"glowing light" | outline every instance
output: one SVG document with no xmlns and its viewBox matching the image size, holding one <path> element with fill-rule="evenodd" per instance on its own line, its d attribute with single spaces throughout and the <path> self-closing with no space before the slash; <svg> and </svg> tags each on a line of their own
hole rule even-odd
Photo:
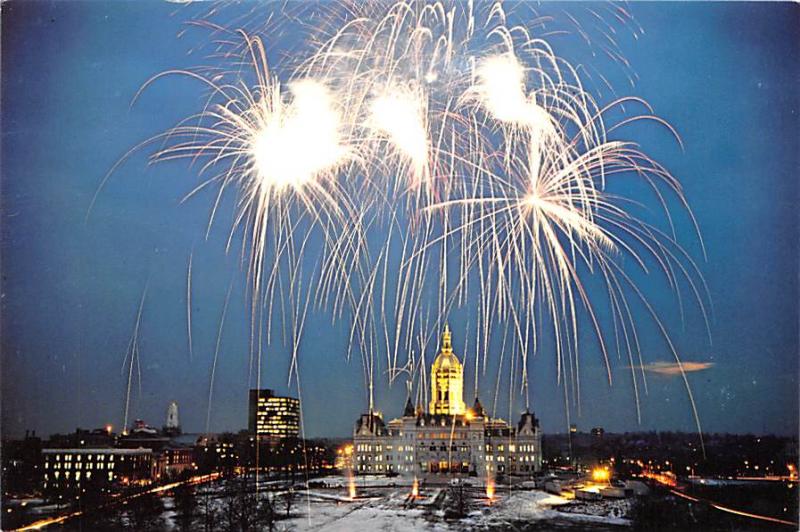
<svg viewBox="0 0 800 532">
<path fill-rule="evenodd" d="M 596 482 L 600 482 L 605 483 L 610 480 L 610 471 L 606 468 L 596 468 L 592 470 L 592 480 Z"/>
<path fill-rule="evenodd" d="M 416 499 L 419 495 L 419 485 L 417 477 L 415 476 L 413 480 L 411 493 L 411 497 Z"/>
<path fill-rule="evenodd" d="M 525 91 L 525 74 L 524 67 L 511 52 L 506 54 L 491 56 L 481 60 L 476 71 L 478 82 L 475 89 L 483 104 L 493 117 L 500 121 L 512 123 L 526 121 L 528 109 Z"/>
<path fill-rule="evenodd" d="M 355 499 L 356 497 L 356 488 L 355 479 L 351 472 L 348 478 L 348 495 L 351 500 Z"/>
<path fill-rule="evenodd" d="M 426 127 L 426 113 L 423 94 L 418 90 L 406 89 L 399 87 L 391 87 L 372 101 L 369 125 L 377 132 L 385 136 L 397 149 L 400 153 L 411 161 L 413 174 L 417 181 L 422 180 L 428 159 L 428 135 Z"/>
<path fill-rule="evenodd" d="M 494 499 L 495 495 L 495 483 L 493 479 L 488 477 L 486 485 L 486 491 L 485 491 L 487 499 L 491 501 Z"/>
<path fill-rule="evenodd" d="M 253 114 L 253 128 L 250 141 L 250 154 L 253 160 L 254 173 L 265 190 L 275 189 L 280 190 L 289 186 L 300 188 L 321 173 L 337 167 L 347 158 L 348 150 L 343 144 L 341 132 L 341 114 L 336 107 L 334 97 L 325 85 L 315 80 L 306 79 L 290 83 L 289 88 L 292 98 L 288 105 L 282 96 L 279 83 L 273 84 L 248 112 Z"/>
</svg>

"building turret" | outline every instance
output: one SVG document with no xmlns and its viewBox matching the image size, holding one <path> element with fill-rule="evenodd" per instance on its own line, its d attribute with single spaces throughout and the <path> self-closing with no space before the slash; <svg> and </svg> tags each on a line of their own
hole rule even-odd
<svg viewBox="0 0 800 532">
<path fill-rule="evenodd" d="M 483 417 L 484 415 L 484 409 L 477 396 L 476 397 L 473 408 L 472 409 L 473 415 L 476 417 Z"/>
<path fill-rule="evenodd" d="M 356 423 L 355 432 L 355 436 L 383 436 L 386 432 L 386 427 L 381 417 L 375 413 L 370 413 L 366 414 L 362 414 Z"/>
<path fill-rule="evenodd" d="M 539 426 L 539 422 L 533 413 L 526 410 L 526 412 L 522 414 L 519 422 L 518 423 L 518 433 L 521 435 L 532 435 L 537 433 Z"/>
<path fill-rule="evenodd" d="M 414 407 L 410 397 L 407 400 L 404 411 L 403 416 L 404 417 L 411 417 L 416 416 Z"/>
</svg>

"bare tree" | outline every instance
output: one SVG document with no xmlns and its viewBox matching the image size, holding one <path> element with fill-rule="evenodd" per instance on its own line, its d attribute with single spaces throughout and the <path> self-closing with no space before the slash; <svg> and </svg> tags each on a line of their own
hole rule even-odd
<svg viewBox="0 0 800 532">
<path fill-rule="evenodd" d="M 162 528 L 164 523 L 162 518 L 163 504 L 161 500 L 157 495 L 150 493 L 145 493 L 135 498 L 128 504 L 127 511 L 128 523 L 131 529 L 139 531 L 150 530 L 158 530 Z"/>
<path fill-rule="evenodd" d="M 195 530 L 193 526 L 197 505 L 194 489 L 191 485 L 181 484 L 174 491 L 175 509 L 178 515 L 178 526 L 180 530 L 187 531 Z"/>
<path fill-rule="evenodd" d="M 283 497 L 285 509 L 285 517 L 288 519 L 291 515 L 291 510 L 294 504 L 297 494 L 292 486 L 291 486 L 284 492 Z"/>
<path fill-rule="evenodd" d="M 275 502 L 271 493 L 265 492 L 259 499 L 256 509 L 255 520 L 255 524 L 258 526 L 265 526 L 269 532 L 274 532 L 277 518 L 277 514 L 275 506 Z"/>
<path fill-rule="evenodd" d="M 460 518 L 466 516 L 469 503 L 469 495 L 467 492 L 463 483 L 459 483 L 454 485 L 451 485 L 448 491 L 448 507 L 446 513 L 451 517 L 456 517 Z"/>
<path fill-rule="evenodd" d="M 211 532 L 215 530 L 217 519 L 217 509 L 214 502 L 211 489 L 208 487 L 202 491 L 201 510 L 201 514 L 203 518 L 203 528 L 204 532 Z"/>
<path fill-rule="evenodd" d="M 229 479 L 226 484 L 226 488 L 224 492 L 223 501 L 222 516 L 225 527 L 228 532 L 235 532 L 247 530 L 247 528 L 242 526 L 242 520 L 244 517 L 243 491 L 245 488 L 242 482 L 238 479 Z"/>
</svg>

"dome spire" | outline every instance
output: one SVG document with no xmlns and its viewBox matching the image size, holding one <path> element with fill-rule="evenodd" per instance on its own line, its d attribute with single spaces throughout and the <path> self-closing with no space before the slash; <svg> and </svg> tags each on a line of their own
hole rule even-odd
<svg viewBox="0 0 800 532">
<path fill-rule="evenodd" d="M 452 345 L 451 334 L 448 323 L 446 323 L 444 329 L 442 336 L 442 346 L 441 351 L 444 353 L 452 353 Z"/>
</svg>

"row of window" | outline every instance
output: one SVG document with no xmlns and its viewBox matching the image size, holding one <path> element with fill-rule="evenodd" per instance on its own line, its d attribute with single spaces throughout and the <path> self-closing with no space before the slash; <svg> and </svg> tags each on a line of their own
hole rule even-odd
<svg viewBox="0 0 800 532">
<path fill-rule="evenodd" d="M 144 454 L 136 454 L 131 456 L 119 455 L 113 453 L 101 454 L 99 453 L 95 455 L 91 454 L 75 454 L 74 459 L 72 454 L 63 455 L 63 461 L 61 454 L 45 453 L 45 460 L 53 460 L 53 456 L 56 462 L 62 461 L 65 462 L 96 461 L 100 462 L 105 461 L 114 461 L 117 455 L 119 461 L 124 461 L 127 459 L 131 461 L 136 461 L 149 460 L 152 456 L 148 453 Z"/>
<path fill-rule="evenodd" d="M 431 463 L 429 464 L 419 463 L 419 469 L 431 472 L 436 472 L 459 471 L 465 473 L 469 471 L 470 467 L 468 462 L 447 464 L 445 461 L 440 463 Z M 382 464 L 359 464 L 356 469 L 361 472 L 381 472 L 385 471 L 412 472 L 413 466 L 402 466 L 395 467 L 390 464 L 385 466 Z M 510 473 L 532 473 L 536 471 L 535 466 L 531 465 L 526 465 L 517 467 L 512 465 L 507 468 L 502 464 L 495 467 L 488 463 L 486 467 L 488 473 L 494 471 L 501 473 L 507 471 Z"/>
<path fill-rule="evenodd" d="M 100 462 L 95 464 L 91 462 L 86 462 L 84 468 L 90 470 L 95 468 L 98 469 L 102 469 L 106 468 L 106 463 Z M 70 462 L 63 462 L 65 463 L 55 462 L 52 468 L 57 470 L 62 468 L 62 464 L 64 469 L 71 469 L 73 464 Z M 84 464 L 80 462 L 74 463 L 75 469 L 83 469 Z M 109 462 L 107 465 L 107 469 L 114 469 L 114 464 Z M 44 466 L 47 470 L 50 466 L 50 462 L 45 462 Z"/>
<path fill-rule="evenodd" d="M 356 456 L 358 462 L 393 462 L 395 459 L 395 455 L 380 455 L 360 454 Z M 524 455 L 518 457 L 512 456 L 508 457 L 508 462 L 513 463 L 517 462 L 517 457 L 520 462 L 536 462 L 536 457 L 532 455 Z M 506 456 L 502 455 L 495 456 L 491 454 L 487 454 L 482 457 L 486 462 L 498 462 L 502 463 L 506 462 Z M 405 455 L 405 461 L 413 461 L 412 455 Z M 399 461 L 403 461 L 403 457 L 398 455 L 397 460 Z M 436 448 L 431 447 L 430 450 L 436 453 Z M 462 449 L 466 452 L 468 451 L 467 447 Z M 443 447 L 441 451 L 447 451 Z"/>
<path fill-rule="evenodd" d="M 454 444 L 450 445 L 437 445 L 436 442 L 425 442 L 423 441 L 418 443 L 417 448 L 421 451 L 427 449 L 430 451 L 454 451 L 468 452 L 472 449 L 467 445 L 458 445 Z M 383 451 L 383 446 L 379 445 L 365 444 L 357 444 L 356 449 L 357 453 L 370 453 L 374 452 L 379 453 Z M 523 445 L 517 446 L 513 444 L 508 444 L 508 453 L 529 453 L 534 452 L 535 445 Z M 495 452 L 495 446 L 487 443 L 484 447 L 485 452 L 490 453 Z M 504 453 L 506 449 L 506 445 L 500 444 L 496 446 L 496 452 L 500 453 Z M 409 451 L 413 450 L 413 446 L 398 446 L 398 451 Z M 393 450 L 393 445 L 386 445 L 386 450 L 389 451 Z"/>
<path fill-rule="evenodd" d="M 73 479 L 79 482 L 82 478 L 82 471 L 75 471 L 74 476 L 70 477 L 72 472 L 65 470 L 63 478 L 67 480 Z M 61 471 L 56 471 L 52 474 L 55 480 L 61 480 Z M 92 471 L 85 471 L 83 475 L 89 481 L 92 477 Z M 114 473 L 112 471 L 108 471 L 107 476 L 108 481 L 112 481 L 114 477 Z M 47 482 L 50 478 L 49 474 L 45 473 L 44 478 L 45 482 L 44 486 L 47 487 Z"/>
<path fill-rule="evenodd" d="M 107 456 L 109 461 L 113 461 L 115 454 L 97 454 L 95 458 L 99 461 L 104 461 Z M 73 461 L 73 454 L 66 454 L 62 456 L 64 461 Z M 84 455 L 81 452 L 75 455 L 75 461 L 81 461 Z M 94 454 L 86 454 L 86 460 L 89 461 L 93 460 Z M 60 454 L 55 454 L 55 461 L 61 461 L 62 455 Z M 126 456 L 120 456 L 120 460 L 124 460 Z"/>
</svg>

